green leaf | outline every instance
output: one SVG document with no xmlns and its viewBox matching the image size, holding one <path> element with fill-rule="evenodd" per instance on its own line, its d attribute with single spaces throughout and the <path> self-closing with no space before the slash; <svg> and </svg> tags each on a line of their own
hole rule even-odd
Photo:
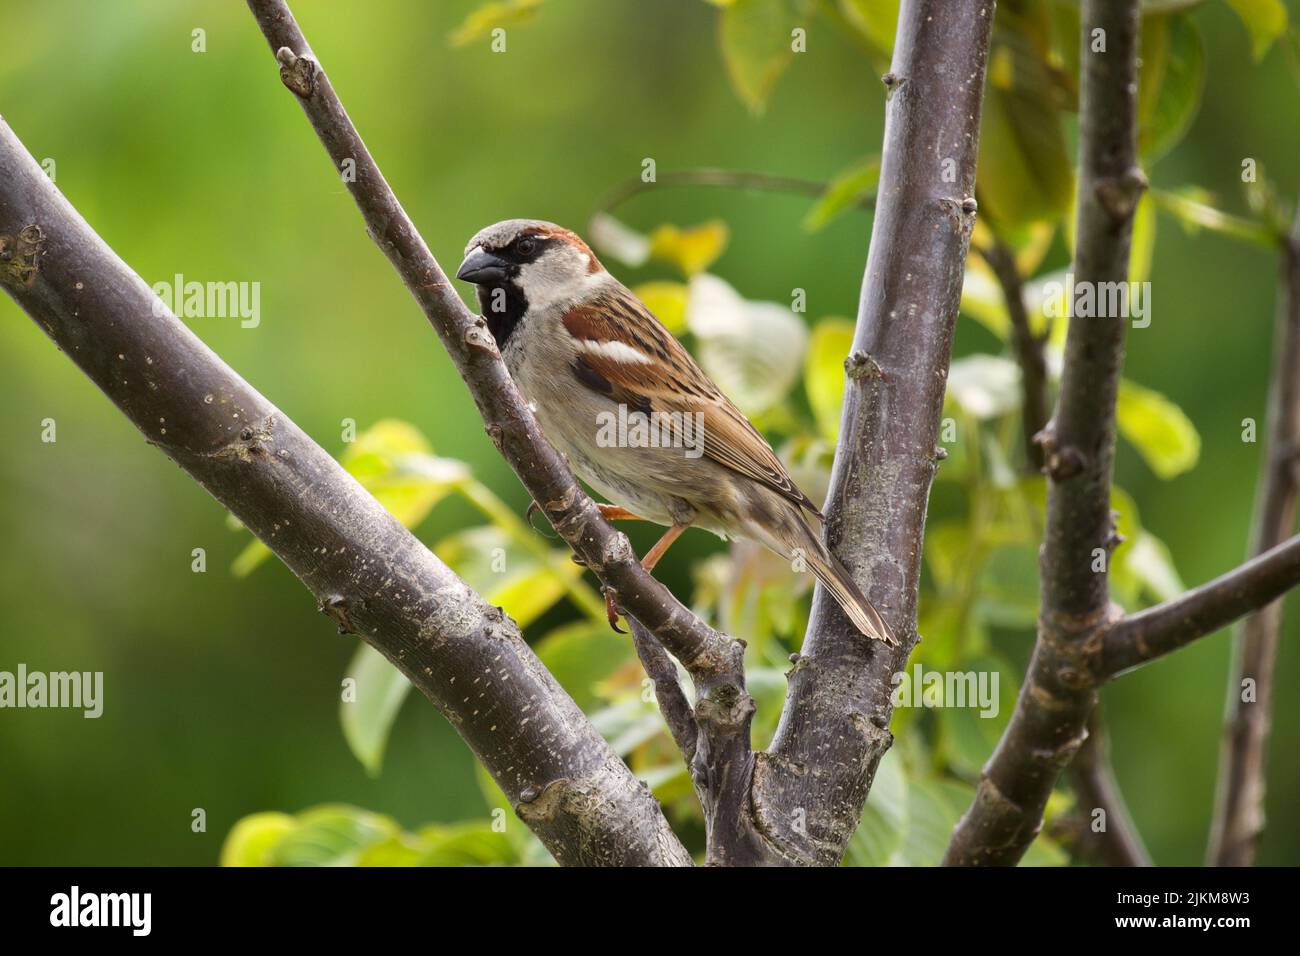
<svg viewBox="0 0 1300 956">
<path fill-rule="evenodd" d="M 1286 31 L 1288 24 L 1288 12 L 1282 0 L 1226 0 L 1227 4 L 1234 10 L 1246 28 L 1250 37 L 1252 56 L 1257 62 L 1264 57 L 1275 40 Z"/>
<path fill-rule="evenodd" d="M 355 700 L 342 700 L 339 707 L 339 716 L 344 737 L 351 751 L 373 778 L 379 776 L 388 737 L 397 714 L 411 687 L 406 677 L 375 649 L 368 644 L 361 642 L 344 675 L 354 681 Z"/>
<path fill-rule="evenodd" d="M 566 584 L 580 577 L 583 570 L 557 550 L 546 564 L 540 563 L 536 556 L 516 541 L 503 529 L 494 525 L 485 525 L 456 532 L 442 539 L 434 548 L 435 553 L 475 590 L 491 603 L 499 606 L 522 627 L 526 627 L 556 604 L 566 594 Z"/>
<path fill-rule="evenodd" d="M 873 47 L 885 56 L 891 54 L 895 40 L 900 4 L 900 0 L 838 0 L 838 8 L 844 19 Z"/>
<path fill-rule="evenodd" d="M 630 663 L 634 658 L 629 642 L 614 635 L 604 622 L 596 624 L 583 621 L 561 627 L 544 636 L 535 646 L 535 651 L 546 668 L 564 687 L 585 712 L 601 702 L 595 686 L 618 668 Z"/>
<path fill-rule="evenodd" d="M 533 20 L 543 0 L 501 0 L 482 5 L 469 13 L 459 26 L 449 36 L 449 44 L 454 47 L 463 47 L 489 35 L 493 30 L 526 24 Z"/>
<path fill-rule="evenodd" d="M 271 864 L 278 866 L 339 866 L 356 865 L 365 851 L 399 833 L 400 829 L 391 818 L 347 805 L 326 805 L 310 809 L 298 815 L 296 827 L 285 833 L 270 853 Z"/>
<path fill-rule="evenodd" d="M 1129 282 L 1143 282 L 1149 279 L 1154 253 L 1157 226 L 1156 203 L 1148 191 L 1141 197 L 1135 210 L 1130 253 Z"/>
<path fill-rule="evenodd" d="M 1152 192 L 1152 198 L 1158 207 L 1175 216 L 1187 232 L 1194 234 L 1203 228 L 1234 238 L 1270 247 L 1275 246 L 1278 240 L 1276 233 L 1265 224 L 1221 211 L 1214 206 L 1214 198 L 1207 191 L 1194 187 L 1183 187 L 1176 190 L 1156 190 Z"/>
<path fill-rule="evenodd" d="M 805 217 L 803 227 L 810 232 L 818 231 L 834 219 L 866 198 L 874 195 L 878 186 L 880 173 L 880 157 L 871 157 L 841 172 L 828 184 L 826 189 Z"/>
<path fill-rule="evenodd" d="M 982 217 L 1004 229 L 1040 220 L 1056 220 L 1067 210 L 1072 196 L 1073 172 L 1051 71 L 1044 58 L 1038 24 L 1027 19 L 998 12 L 988 70 L 988 85 L 983 110 L 977 176 Z"/>
<path fill-rule="evenodd" d="M 953 772 L 975 779 L 993 752 L 1010 718 L 1016 702 L 1018 684 L 1011 667 L 992 657 L 976 657 L 964 660 L 946 673 L 974 674 L 974 682 L 962 681 L 960 693 L 974 693 L 974 699 L 967 699 L 964 706 L 956 706 L 957 701 L 945 700 L 946 706 L 938 710 L 940 733 L 939 753 Z M 979 700 L 981 694 L 989 694 L 989 700 Z"/>
<path fill-rule="evenodd" d="M 903 761 L 894 751 L 890 751 L 880 760 L 861 820 L 850 840 L 844 859 L 845 866 L 875 867 L 888 865 L 895 853 L 901 848 L 908 823 L 907 783 L 903 770 Z"/>
<path fill-rule="evenodd" d="M 938 866 L 941 862 L 953 829 L 965 807 L 958 807 L 948 799 L 944 791 L 933 779 L 910 779 L 908 789 L 908 829 L 903 843 L 893 862 L 910 866 Z"/>
<path fill-rule="evenodd" d="M 845 387 L 844 363 L 851 349 L 855 327 L 849 320 L 838 318 L 822 319 L 814 328 L 805 358 L 804 369 L 804 383 L 809 401 L 821 434 L 832 443 L 837 441 Z"/>
<path fill-rule="evenodd" d="M 1125 380 L 1120 385 L 1117 412 L 1117 422 L 1120 433 L 1132 444 L 1158 477 L 1169 480 L 1193 468 L 1199 458 L 1200 438 L 1195 426 L 1177 405 L 1158 392 Z"/>
<path fill-rule="evenodd" d="M 1198 109 L 1205 81 L 1206 63 L 1203 39 L 1189 14 L 1146 16 L 1142 24 L 1141 47 L 1142 68 L 1139 79 L 1138 117 L 1139 125 L 1139 150 L 1148 163 L 1153 162 L 1172 148 L 1184 135 Z"/>
<path fill-rule="evenodd" d="M 423 851 L 415 864 L 421 866 L 471 866 L 506 865 L 519 862 L 514 846 L 504 832 L 495 832 L 489 824 L 472 822 L 450 825 L 435 825 L 423 828 L 418 833 L 419 842 L 423 845 Z"/>
<path fill-rule="evenodd" d="M 435 505 L 471 476 L 468 466 L 458 460 L 435 457 L 428 441 L 416 427 L 402 420 L 384 419 L 358 435 L 340 457 L 340 463 L 391 513 L 406 527 L 413 528 L 423 520 Z M 237 558 L 231 568 L 236 577 L 245 577 L 272 553 L 260 540 L 253 540 Z"/>
<path fill-rule="evenodd" d="M 1186 589 L 1174 565 L 1172 555 L 1165 543 L 1146 530 L 1142 530 L 1135 537 L 1128 548 L 1120 557 L 1126 570 L 1138 583 L 1144 591 L 1157 601 L 1171 600 L 1183 593 Z"/>
<path fill-rule="evenodd" d="M 297 823 L 293 817 L 287 814 L 275 812 L 263 812 L 250 815 L 239 820 L 227 835 L 220 852 L 219 863 L 225 867 L 251 867 L 272 865 L 272 854 L 276 846 L 285 835 L 296 827 Z"/>
<path fill-rule="evenodd" d="M 791 0 L 735 0 L 721 12 L 719 37 L 723 56 L 733 88 L 747 108 L 755 115 L 762 113 L 777 82 L 795 56 L 792 44 L 792 30 L 805 25 L 800 14 L 801 4 Z"/>
</svg>

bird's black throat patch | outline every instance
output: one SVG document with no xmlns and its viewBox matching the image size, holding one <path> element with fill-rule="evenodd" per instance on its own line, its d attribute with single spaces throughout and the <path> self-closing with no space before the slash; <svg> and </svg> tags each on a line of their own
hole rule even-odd
<svg viewBox="0 0 1300 956">
<path fill-rule="evenodd" d="M 477 286 L 476 290 L 481 312 L 485 319 L 499 349 L 504 349 L 509 338 L 522 320 L 527 310 L 527 301 L 521 289 L 511 280 L 501 285 L 492 287 Z"/>
</svg>

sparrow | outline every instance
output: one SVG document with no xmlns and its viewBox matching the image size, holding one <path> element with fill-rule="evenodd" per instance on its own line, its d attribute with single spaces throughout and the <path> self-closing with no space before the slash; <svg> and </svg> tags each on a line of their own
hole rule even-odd
<svg viewBox="0 0 1300 956">
<path fill-rule="evenodd" d="M 889 627 L 808 521 L 823 519 L 815 504 L 797 487 L 771 446 L 640 300 L 605 269 L 590 248 L 575 232 L 545 221 L 514 219 L 487 226 L 470 240 L 456 278 L 474 284 L 483 317 L 520 392 L 534 410 L 540 426 L 582 480 L 610 503 L 597 506 L 609 520 L 645 520 L 668 527 L 665 535 L 643 556 L 642 565 L 650 572 L 685 529 L 698 526 L 725 538 L 754 539 L 789 560 L 801 559 L 865 636 L 897 645 Z M 607 592 L 609 622 L 616 627 L 617 609 Z"/>
</svg>

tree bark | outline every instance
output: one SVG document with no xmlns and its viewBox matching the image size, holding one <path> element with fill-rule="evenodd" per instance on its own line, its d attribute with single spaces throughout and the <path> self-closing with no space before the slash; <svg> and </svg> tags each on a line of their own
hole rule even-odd
<svg viewBox="0 0 1300 956">
<path fill-rule="evenodd" d="M 1265 823 L 1265 788 L 1275 669 L 1283 610 L 1279 600 L 1244 619 L 1235 637 L 1214 812 L 1207 861 L 1216 866 L 1251 866 Z M 1300 448 L 1300 204 L 1291 231 L 1282 243 L 1277 316 L 1264 463 L 1261 473 L 1252 550 L 1256 555 L 1282 542 L 1294 529 Z"/>
<path fill-rule="evenodd" d="M 931 482 L 943 453 L 937 443 L 952 338 L 975 211 L 974 180 L 984 78 L 994 6 L 993 0 L 905 0 L 901 7 L 891 72 L 884 77 L 888 99 L 880 184 L 852 351 L 848 358 L 845 404 L 827 506 L 826 539 L 901 640 L 898 649 L 862 637 L 830 597 L 818 586 L 803 650 L 789 676 L 789 692 L 772 749 L 757 757 L 752 805 L 760 828 L 791 862 L 827 865 L 838 863 L 857 825 L 879 761 L 891 744 L 892 675 L 902 669 L 916 641 L 916 604 L 926 510 Z"/>
<path fill-rule="evenodd" d="M 1036 647 L 1012 719 L 982 774 L 974 802 L 956 828 L 944 860 L 948 865 L 1015 864 L 1038 833 L 1051 787 L 1085 740 L 1087 720 L 1097 699 L 1088 661 L 1112 617 L 1106 568 L 1116 543 L 1110 499 L 1115 437 L 1115 414 L 1127 316 L 1072 318 L 1069 327 L 1057 411 L 1042 440 L 1049 485 L 1046 535 L 1041 557 L 1042 601 Z M 1137 65 L 1141 13 L 1139 0 L 1084 0 L 1081 21 L 1080 173 L 1074 274 L 1077 288 L 1127 281 L 1133 213 L 1146 181 L 1137 165 Z"/>
<path fill-rule="evenodd" d="M 589 865 L 690 865 L 690 857 L 671 831 L 652 795 L 615 754 L 524 642 L 515 623 L 484 601 L 405 529 L 321 448 L 209 350 L 103 242 L 60 194 L 6 124 L 0 119 L 0 285 L 144 434 L 270 547 L 303 582 L 342 631 L 359 634 L 393 662 L 450 721 L 499 784 L 519 815 L 561 863 Z"/>
</svg>

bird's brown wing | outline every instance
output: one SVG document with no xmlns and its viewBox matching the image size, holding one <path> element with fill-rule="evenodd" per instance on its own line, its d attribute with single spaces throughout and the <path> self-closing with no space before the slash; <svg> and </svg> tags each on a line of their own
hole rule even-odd
<svg viewBox="0 0 1300 956">
<path fill-rule="evenodd" d="M 620 285 L 592 303 L 574 307 L 562 316 L 563 325 L 581 346 L 572 371 L 578 383 L 642 413 L 661 412 L 703 415 L 703 455 L 727 468 L 769 488 L 796 505 L 821 516 L 815 505 L 794 483 L 775 452 L 739 409 L 718 389 L 679 342 L 630 291 Z"/>
</svg>

